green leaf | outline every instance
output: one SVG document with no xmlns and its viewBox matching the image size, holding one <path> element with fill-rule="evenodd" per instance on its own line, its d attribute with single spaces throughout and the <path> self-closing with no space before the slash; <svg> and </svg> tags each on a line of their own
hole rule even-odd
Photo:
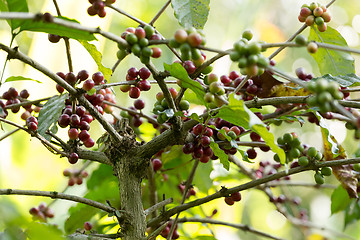
<svg viewBox="0 0 360 240">
<path fill-rule="evenodd" d="M 27 227 L 26 233 L 27 233 L 29 239 L 35 239 L 33 240 L 42 239 L 62 240 L 63 240 L 67 239 L 61 235 L 63 235 L 63 233 L 54 225 L 46 224 L 35 222 L 31 222 Z"/>
<path fill-rule="evenodd" d="M 174 63 L 170 65 L 165 63 L 164 62 L 164 67 L 170 74 L 172 76 L 176 78 L 181 80 L 181 83 L 182 87 L 186 88 L 190 88 L 196 95 L 202 104 L 207 105 L 204 100 L 205 91 L 204 90 L 200 83 L 190 78 L 184 67 L 179 63 Z"/>
<path fill-rule="evenodd" d="M 8 10 L 6 11 L 13 12 L 27 12 L 29 11 L 28 7 L 27 2 L 26 0 L 6 0 L 7 4 L 7 5 L 6 9 L 4 6 L 5 6 L 4 0 L 1 0 L 2 3 L 0 5 L 2 5 L 0 10 L 3 11 Z M 13 32 L 13 30 L 14 30 L 23 24 L 26 20 L 16 19 L 12 19 L 14 20 L 8 20 L 8 22 Z"/>
<path fill-rule="evenodd" d="M 234 94 L 230 94 L 229 99 L 229 105 L 225 105 L 221 107 L 218 113 L 215 117 L 221 118 L 238 126 L 241 126 L 249 130 L 249 128 L 260 135 L 268 146 L 272 149 L 272 151 L 278 154 L 281 163 L 285 163 L 286 157 L 285 152 L 275 143 L 275 139 L 272 133 L 268 131 L 263 123 L 252 111 L 247 108 L 242 100 L 235 99 Z"/>
<path fill-rule="evenodd" d="M 49 129 L 52 124 L 56 124 L 57 121 L 65 105 L 65 101 L 68 97 L 68 93 L 57 96 L 55 96 L 49 99 L 45 104 L 41 110 L 40 109 L 38 120 L 38 133 L 44 137 L 49 140 L 49 135 L 45 134 L 45 131 Z"/>
<path fill-rule="evenodd" d="M 99 169 L 94 170 L 89 178 L 86 183 L 87 183 L 87 186 L 88 190 L 92 190 L 98 188 L 99 186 L 99 182 L 103 182 L 104 180 L 112 182 L 116 182 L 116 178 L 113 174 L 113 171 L 111 167 L 107 165 L 103 164 L 102 164 L 97 168 Z"/>
<path fill-rule="evenodd" d="M 198 168 L 194 177 L 193 184 L 201 191 L 207 194 L 210 189 L 212 186 L 213 181 L 210 178 L 210 174 L 213 169 L 211 159 L 209 162 L 205 163 L 199 163 L 201 166 Z"/>
<path fill-rule="evenodd" d="M 182 150 L 182 146 L 176 145 L 171 147 L 170 151 L 165 152 L 161 155 L 161 159 L 163 164 L 163 168 L 165 169 L 169 169 L 176 168 L 191 160 L 192 159 L 191 155 L 184 154 Z"/>
<path fill-rule="evenodd" d="M 9 12 L 8 6 L 7 5 L 7 1 L 5 0 L 0 0 L 0 12 Z M 7 20 L 8 23 L 11 29 L 13 30 L 12 27 L 12 22 L 11 20 Z"/>
<path fill-rule="evenodd" d="M 29 78 L 28 78 L 21 76 L 10 76 L 12 77 L 8 77 L 5 81 L 6 82 L 19 81 L 23 81 L 27 80 L 30 81 L 34 81 L 38 83 L 42 83 L 41 81 Z"/>
<path fill-rule="evenodd" d="M 345 211 L 345 218 L 344 225 L 344 229 L 350 224 L 360 219 L 360 210 L 359 201 L 356 200 L 358 199 L 352 199 L 351 203 L 350 203 Z"/>
<path fill-rule="evenodd" d="M 360 77 L 355 74 L 351 73 L 353 74 L 341 75 L 337 76 L 333 76 L 330 74 L 325 74 L 324 76 L 312 79 L 312 80 L 316 80 L 320 78 L 324 78 L 328 80 L 337 82 L 340 86 L 345 87 L 351 87 L 360 86 Z"/>
<path fill-rule="evenodd" d="M 96 40 L 95 35 L 86 31 L 70 28 L 65 26 L 59 25 L 53 23 L 49 23 L 41 21 L 25 20 L 23 24 L 20 27 L 20 31 L 24 31 L 43 32 L 53 34 L 79 40 L 83 40 L 88 41 Z M 67 21 L 68 21 L 72 23 L 79 23 L 79 22 L 73 19 L 71 19 L 63 17 L 56 17 Z"/>
<path fill-rule="evenodd" d="M 311 55 L 315 60 L 319 66 L 319 70 L 322 75 L 328 74 L 332 74 L 334 76 L 343 75 L 348 74 L 355 73 L 354 59 L 349 53 L 341 51 L 330 50 L 325 48 L 319 48 L 316 53 Z M 315 27 L 311 27 L 310 32 L 309 41 L 314 41 L 322 43 L 332 44 L 347 47 L 347 44 L 345 40 L 338 31 L 330 27 L 329 26 L 325 32 L 319 32 Z"/>
<path fill-rule="evenodd" d="M 70 216 L 65 223 L 65 232 L 70 233 L 76 232 L 74 231 L 79 228 L 83 228 L 84 222 L 89 221 L 94 215 L 99 214 L 103 216 L 107 215 L 107 212 L 101 210 L 84 204 L 79 203 L 75 206 L 70 208 L 69 211 Z M 102 180 L 97 184 L 97 187 L 83 197 L 99 202 L 106 204 L 105 203 L 106 199 L 110 201 L 113 207 L 120 208 L 120 203 L 117 184 L 116 181 Z"/>
<path fill-rule="evenodd" d="M 186 28 L 190 27 L 194 27 L 197 29 L 202 29 L 204 26 L 207 20 L 209 12 L 210 6 L 209 8 L 210 2 L 210 0 L 172 0 L 171 3 L 174 10 L 175 17 L 177 18 L 180 24 L 181 25 Z"/>
<path fill-rule="evenodd" d="M 341 211 L 345 210 L 349 205 L 351 202 L 351 200 L 346 190 L 340 185 L 333 191 L 333 192 L 331 196 L 331 213 L 334 214 Z"/>
<path fill-rule="evenodd" d="M 223 166 L 225 169 L 229 171 L 230 167 L 230 163 L 228 159 L 228 155 L 221 149 L 220 148 L 218 144 L 213 141 L 213 138 L 210 144 L 210 146 L 216 156 L 219 157 L 220 162 Z"/>
<path fill-rule="evenodd" d="M 88 43 L 87 41 L 79 40 L 79 41 L 89 53 L 94 60 L 97 65 L 100 72 L 102 72 L 105 78 L 108 82 L 112 75 L 112 70 L 109 68 L 105 67 L 102 63 L 102 55 L 97 49 L 95 45 L 93 44 Z"/>
</svg>

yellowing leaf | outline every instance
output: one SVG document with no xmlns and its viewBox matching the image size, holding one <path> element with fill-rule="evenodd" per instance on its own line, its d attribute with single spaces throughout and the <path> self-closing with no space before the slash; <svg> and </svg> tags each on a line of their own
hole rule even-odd
<svg viewBox="0 0 360 240">
<path fill-rule="evenodd" d="M 342 185 L 347 192 L 350 198 L 358 198 L 357 191 L 356 192 L 358 181 L 351 168 L 349 165 L 343 165 L 341 166 L 336 166 L 332 167 L 333 173 L 334 175 Z M 332 141 L 336 144 L 337 144 L 338 150 L 338 156 L 335 156 L 332 150 L 332 144 L 329 142 L 328 137 L 324 128 L 321 128 L 322 135 L 324 148 L 324 156 L 326 161 L 336 160 L 341 159 L 346 159 L 347 157 L 346 153 L 342 146 L 337 143 L 336 139 L 332 136 L 330 136 Z"/>
<path fill-rule="evenodd" d="M 287 84 L 275 85 L 271 90 L 271 96 L 275 97 L 290 96 L 306 96 L 310 94 L 311 93 L 303 88 L 300 88 L 300 87 L 293 83 L 289 83 Z"/>
</svg>

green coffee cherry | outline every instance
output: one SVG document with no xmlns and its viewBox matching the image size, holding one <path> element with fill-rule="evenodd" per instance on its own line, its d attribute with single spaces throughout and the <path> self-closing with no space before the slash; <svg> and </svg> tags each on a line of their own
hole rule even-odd
<svg viewBox="0 0 360 240">
<path fill-rule="evenodd" d="M 295 39 L 295 43 L 300 45 L 302 46 L 306 46 L 308 41 L 307 42 L 307 38 L 306 37 L 302 35 L 298 35 Z"/>
<path fill-rule="evenodd" d="M 252 39 L 253 35 L 253 33 L 249 30 L 247 30 L 243 32 L 242 37 L 248 40 L 249 41 Z"/>
<path fill-rule="evenodd" d="M 316 156 L 318 152 L 316 149 L 317 148 L 311 147 L 310 147 L 307 152 L 307 155 L 311 158 L 317 157 Z"/>
<path fill-rule="evenodd" d="M 323 184 L 324 184 L 325 180 L 322 174 L 321 174 L 317 172 L 316 174 L 315 172 L 314 178 L 316 183 L 320 185 Z"/>
<path fill-rule="evenodd" d="M 331 176 L 332 173 L 332 169 L 329 167 L 325 167 L 321 168 L 321 174 L 324 176 Z"/>
<path fill-rule="evenodd" d="M 299 158 L 298 161 L 299 165 L 302 166 L 307 166 L 309 163 L 309 159 L 305 156 L 303 156 Z"/>
<path fill-rule="evenodd" d="M 355 163 L 357 164 L 353 164 L 353 169 L 358 172 L 360 172 L 360 163 Z"/>
</svg>

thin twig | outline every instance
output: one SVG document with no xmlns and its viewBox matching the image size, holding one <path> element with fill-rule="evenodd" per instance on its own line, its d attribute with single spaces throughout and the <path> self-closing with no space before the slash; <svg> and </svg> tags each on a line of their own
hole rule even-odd
<svg viewBox="0 0 360 240">
<path fill-rule="evenodd" d="M 5 139 L 15 133 L 19 131 L 21 129 L 17 128 L 13 130 L 9 132 L 8 132 L 2 136 L 0 137 L 0 141 L 4 140 Z"/>
<path fill-rule="evenodd" d="M 149 25 L 153 26 L 155 22 L 162 14 L 166 9 L 171 2 L 171 0 L 168 0 L 164 5 L 155 16 L 149 23 Z"/>
<path fill-rule="evenodd" d="M 40 196 L 54 198 L 62 199 L 71 201 L 81 203 L 100 209 L 109 213 L 112 213 L 117 210 L 113 208 L 101 203 L 85 198 L 77 196 L 61 193 L 54 191 L 48 191 L 28 190 L 6 189 L 0 189 L 0 195 L 21 195 L 36 196 Z M 124 211 L 120 210 L 119 211 L 123 213 Z"/>
<path fill-rule="evenodd" d="M 185 188 L 183 194 L 180 206 L 184 204 L 186 198 L 191 185 L 197 168 L 199 163 L 199 159 L 197 158 L 195 161 L 191 171 L 186 182 Z M 171 239 L 175 229 L 178 219 L 180 212 L 178 212 L 173 222 L 172 223 L 167 239 L 168 240 L 170 240 Z"/>
<path fill-rule="evenodd" d="M 158 209 L 163 207 L 173 202 L 173 198 L 169 198 L 167 199 L 162 201 L 156 204 L 145 210 L 145 214 L 146 216 L 150 214 Z"/>
<path fill-rule="evenodd" d="M 179 223 L 206 223 L 211 224 L 222 225 L 235 228 L 241 230 L 245 232 L 248 232 L 264 237 L 277 240 L 283 240 L 283 238 L 280 238 L 264 232 L 257 230 L 247 225 L 241 224 L 237 224 L 221 221 L 209 218 L 196 218 L 194 217 L 190 218 L 186 218 L 186 217 L 178 220 Z"/>
</svg>

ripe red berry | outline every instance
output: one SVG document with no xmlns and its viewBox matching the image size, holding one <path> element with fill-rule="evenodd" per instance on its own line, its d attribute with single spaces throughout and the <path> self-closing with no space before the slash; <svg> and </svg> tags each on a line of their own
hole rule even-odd
<svg viewBox="0 0 360 240">
<path fill-rule="evenodd" d="M 88 231 L 90 231 L 92 228 L 93 227 L 91 223 L 89 222 L 85 222 L 84 225 L 84 229 Z"/>
<path fill-rule="evenodd" d="M 85 147 L 90 148 L 94 146 L 95 144 L 94 140 L 91 138 L 90 138 L 84 142 L 83 143 Z"/>
<path fill-rule="evenodd" d="M 26 99 L 29 97 L 29 92 L 25 89 L 20 92 L 20 97 Z"/>
<path fill-rule="evenodd" d="M 66 114 L 63 114 L 59 117 L 58 122 L 59 126 L 63 128 L 67 127 L 70 123 L 70 116 Z"/>
<path fill-rule="evenodd" d="M 162 57 L 161 56 L 162 50 L 160 48 L 156 47 L 155 47 L 151 49 L 153 50 L 153 52 L 151 56 L 151 57 L 156 58 Z"/>
<path fill-rule="evenodd" d="M 60 41 L 61 37 L 61 36 L 53 34 L 48 34 L 48 40 L 52 43 L 56 43 Z"/>
<path fill-rule="evenodd" d="M 58 84 L 56 84 L 56 89 L 60 94 L 64 92 L 64 88 Z"/>
<path fill-rule="evenodd" d="M 79 126 L 80 122 L 80 117 L 76 114 L 72 114 L 70 117 L 70 123 L 72 127 L 76 127 Z"/>
<path fill-rule="evenodd" d="M 139 72 L 139 77 L 144 80 L 145 80 L 150 77 L 151 73 L 149 69 L 148 71 L 148 69 L 144 67 L 140 69 Z"/>
<path fill-rule="evenodd" d="M 77 162 L 79 158 L 78 154 L 73 152 L 71 153 L 70 154 L 68 158 L 68 160 L 70 164 L 73 164 L 77 163 Z"/>
<path fill-rule="evenodd" d="M 147 91 L 151 89 L 151 85 L 149 81 L 147 80 L 143 80 L 139 82 L 138 81 L 137 87 L 140 88 L 141 91 Z"/>
<path fill-rule="evenodd" d="M 257 155 L 257 153 L 255 149 L 251 148 L 247 150 L 248 158 L 251 159 L 255 159 Z"/>
<path fill-rule="evenodd" d="M 78 130 L 75 128 L 70 128 L 68 131 L 68 135 L 71 140 L 76 140 L 78 138 L 79 134 Z"/>
<path fill-rule="evenodd" d="M 189 154 L 193 152 L 194 150 L 194 144 L 191 142 L 187 143 L 183 146 L 183 149 L 182 149 L 185 154 Z"/>
<path fill-rule="evenodd" d="M 186 70 L 189 75 L 195 72 L 196 68 L 195 64 L 192 61 L 188 60 L 184 62 L 183 65 L 183 66 Z"/>
<path fill-rule="evenodd" d="M 205 147 L 209 146 L 211 142 L 211 141 L 210 137 L 206 136 L 202 136 L 201 141 L 201 145 Z"/>
<path fill-rule="evenodd" d="M 202 43 L 202 39 L 201 34 L 193 32 L 195 33 L 190 33 L 188 36 L 187 40 L 191 47 L 197 47 Z"/>
<path fill-rule="evenodd" d="M 260 141 L 261 140 L 261 136 L 255 132 L 251 132 L 250 135 L 251 140 L 254 141 Z"/>
<path fill-rule="evenodd" d="M 198 125 L 194 126 L 192 130 L 195 135 L 200 135 L 203 130 L 203 126 L 200 124 L 196 124 Z"/>
<path fill-rule="evenodd" d="M 90 133 L 86 130 L 82 130 L 78 135 L 79 139 L 84 142 L 85 141 L 87 141 L 90 137 Z"/>
<path fill-rule="evenodd" d="M 102 73 L 103 72 L 97 72 L 92 75 L 93 82 L 94 80 L 95 85 L 97 85 L 101 84 L 101 83 L 104 79 L 104 77 Z"/>
<path fill-rule="evenodd" d="M 77 78 L 73 72 L 70 72 L 65 75 L 65 79 L 68 83 L 73 84 L 77 81 Z"/>
<path fill-rule="evenodd" d="M 32 116 L 26 119 L 26 124 L 28 124 L 32 122 L 36 124 L 37 126 L 38 121 L 36 117 Z"/>
<path fill-rule="evenodd" d="M 129 75 L 129 77 L 133 78 L 131 79 L 136 79 L 136 76 L 137 78 L 139 72 L 138 71 L 135 67 L 132 67 L 128 70 L 127 75 Z"/>
<path fill-rule="evenodd" d="M 135 99 L 139 97 L 140 95 L 140 89 L 137 87 L 131 87 L 129 91 L 129 95 L 130 97 Z"/>
<path fill-rule="evenodd" d="M 145 105 L 145 102 L 143 100 L 139 99 L 137 99 L 134 103 L 134 107 L 139 110 L 143 109 Z"/>
<path fill-rule="evenodd" d="M 236 202 L 241 200 L 241 196 L 240 192 L 236 192 L 230 195 L 232 196 L 229 197 L 233 198 L 231 199 Z"/>
<path fill-rule="evenodd" d="M 135 34 L 139 40 L 143 38 L 145 38 L 146 34 L 145 30 L 141 27 L 139 27 L 135 29 Z"/>
<path fill-rule="evenodd" d="M 202 155 L 199 159 L 199 161 L 203 163 L 207 163 L 210 159 L 210 157 L 208 156 Z"/>
<path fill-rule="evenodd" d="M 162 163 L 160 159 L 155 158 L 155 159 L 152 160 L 152 163 L 153 169 L 155 172 L 161 169 L 162 165 Z"/>
<path fill-rule="evenodd" d="M 228 196 L 224 198 L 225 203 L 230 206 L 234 204 L 234 200 L 229 196 Z"/>
<path fill-rule="evenodd" d="M 87 70 L 82 70 L 80 71 L 79 71 L 77 75 L 77 79 L 81 81 L 84 81 L 89 78 L 89 74 Z"/>
<path fill-rule="evenodd" d="M 250 94 L 255 94 L 258 90 L 258 86 L 254 84 L 250 85 L 246 88 L 246 91 Z"/>
<path fill-rule="evenodd" d="M 169 88 L 170 93 L 173 99 L 175 99 L 177 95 L 178 94 L 176 89 L 172 88 Z"/>
</svg>

